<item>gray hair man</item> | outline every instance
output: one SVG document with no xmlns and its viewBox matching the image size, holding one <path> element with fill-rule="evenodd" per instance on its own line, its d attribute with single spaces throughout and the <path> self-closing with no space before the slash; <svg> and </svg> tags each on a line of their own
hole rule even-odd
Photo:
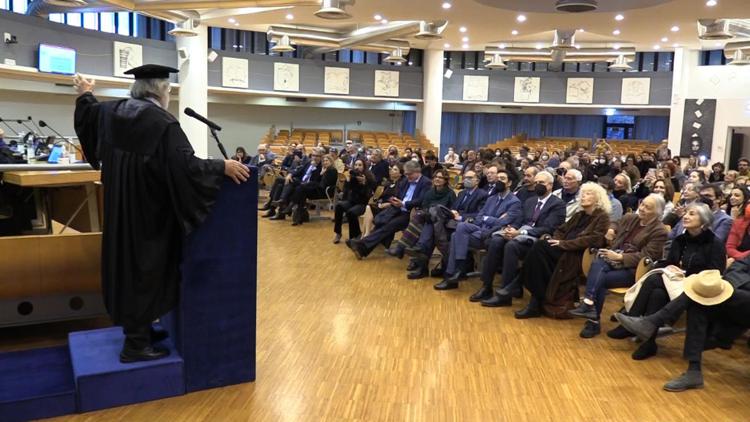
<svg viewBox="0 0 750 422">
<path fill-rule="evenodd" d="M 576 169 L 569 169 L 564 173 L 562 183 L 563 187 L 553 192 L 553 194 L 563 200 L 566 205 L 566 223 L 577 212 L 580 210 L 580 188 L 583 178 L 582 173 Z"/>
</svg>

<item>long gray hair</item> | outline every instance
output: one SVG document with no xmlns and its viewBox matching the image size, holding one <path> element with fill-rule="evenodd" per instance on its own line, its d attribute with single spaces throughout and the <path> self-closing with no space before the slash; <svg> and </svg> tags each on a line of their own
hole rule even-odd
<svg viewBox="0 0 750 422">
<path fill-rule="evenodd" d="M 152 98 L 160 101 L 169 91 L 170 83 L 168 79 L 137 79 L 132 86 L 130 92 L 131 97 L 135 99 L 141 99 Z"/>
</svg>

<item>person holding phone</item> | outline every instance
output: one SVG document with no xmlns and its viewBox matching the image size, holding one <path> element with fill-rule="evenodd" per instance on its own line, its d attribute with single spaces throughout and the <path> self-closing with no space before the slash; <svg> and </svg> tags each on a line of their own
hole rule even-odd
<svg viewBox="0 0 750 422">
<path fill-rule="evenodd" d="M 660 220 L 665 204 L 663 196 L 651 194 L 642 201 L 636 213 L 625 215 L 619 223 L 614 240 L 610 248 L 599 249 L 588 275 L 584 297 L 579 307 L 569 312 L 571 316 L 587 319 L 580 334 L 581 338 L 591 338 L 601 333 L 600 316 L 608 288 L 629 287 L 635 283 L 635 270 L 640 260 L 645 257 L 655 260 L 662 259 L 664 246 L 667 239 L 667 232 Z"/>
</svg>

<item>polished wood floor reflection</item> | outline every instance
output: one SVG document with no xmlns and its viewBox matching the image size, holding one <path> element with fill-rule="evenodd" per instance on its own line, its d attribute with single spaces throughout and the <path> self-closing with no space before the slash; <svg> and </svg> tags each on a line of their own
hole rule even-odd
<svg viewBox="0 0 750 422">
<path fill-rule="evenodd" d="M 332 245 L 332 224 L 326 219 L 291 228 L 290 222 L 271 222 L 261 219 L 259 241 L 258 349 L 256 382 L 190 394 L 185 396 L 63 418 L 72 421 L 106 420 L 223 421 L 417 420 L 422 421 L 625 421 L 750 420 L 750 352 L 743 339 L 730 351 L 713 351 L 705 353 L 705 389 L 676 394 L 662 391 L 662 384 L 685 369 L 681 356 L 682 335 L 660 340 L 660 355 L 642 363 L 630 359 L 635 344 L 601 336 L 587 341 L 578 337 L 582 322 L 544 319 L 517 321 L 511 315 L 525 300 L 510 308 L 486 309 L 466 300 L 478 286 L 478 280 L 464 282 L 459 290 L 440 293 L 432 289 L 433 279 L 410 281 L 405 278 L 405 262 L 386 256 L 381 249 L 363 261 L 357 261 L 344 244 Z M 611 298 L 604 312 L 609 315 L 618 304 Z"/>
</svg>

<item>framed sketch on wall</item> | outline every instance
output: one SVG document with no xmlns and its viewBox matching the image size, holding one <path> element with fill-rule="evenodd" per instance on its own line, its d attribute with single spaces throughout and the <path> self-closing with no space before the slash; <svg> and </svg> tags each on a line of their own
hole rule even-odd
<svg viewBox="0 0 750 422">
<path fill-rule="evenodd" d="M 375 70 L 374 91 L 374 96 L 399 97 L 399 72 L 395 71 L 387 71 Z"/>
<path fill-rule="evenodd" d="M 114 70 L 113 75 L 119 77 L 133 78 L 133 75 L 125 75 L 124 72 L 133 68 L 143 65 L 142 46 L 138 44 L 119 42 L 115 41 L 113 49 L 114 63 Z"/>
<path fill-rule="evenodd" d="M 489 76 L 464 75 L 463 84 L 463 101 L 488 101 Z"/>
<path fill-rule="evenodd" d="M 350 71 L 349 68 L 329 67 L 325 67 L 324 82 L 324 94 L 349 94 Z"/>
<path fill-rule="evenodd" d="M 539 102 L 540 82 L 540 77 L 515 77 L 514 96 L 514 102 Z"/>
<path fill-rule="evenodd" d="M 649 104 L 650 98 L 650 78 L 623 78 L 622 83 L 621 104 L 635 104 L 644 105 Z"/>
<path fill-rule="evenodd" d="M 567 80 L 566 103 L 579 104 L 593 104 L 593 98 L 594 78 L 568 78 Z"/>
<path fill-rule="evenodd" d="M 299 92 L 299 65 L 297 64 L 275 62 L 274 65 L 274 90 Z"/>
<path fill-rule="evenodd" d="M 224 87 L 249 88 L 248 75 L 248 69 L 249 61 L 246 59 L 227 57 L 222 57 L 222 84 Z"/>
</svg>

